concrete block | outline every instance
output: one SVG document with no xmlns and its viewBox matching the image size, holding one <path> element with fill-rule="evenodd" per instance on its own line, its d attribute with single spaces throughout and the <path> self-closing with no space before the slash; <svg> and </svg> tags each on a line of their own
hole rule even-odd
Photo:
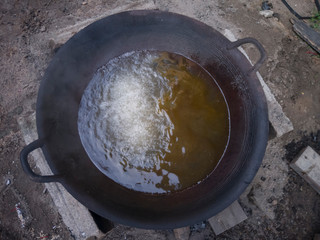
<svg viewBox="0 0 320 240">
<path fill-rule="evenodd" d="M 272 93 L 270 89 L 265 82 L 259 72 L 257 72 L 257 76 L 264 91 L 266 98 L 268 106 L 268 114 L 269 120 L 276 133 L 276 136 L 279 137 L 293 130 L 293 125 L 289 118 L 287 117 L 283 111 L 281 106 L 278 102 L 275 97 Z M 226 37 L 231 41 L 236 41 L 237 39 L 230 30 L 226 29 L 224 32 L 225 37 Z M 250 62 L 252 65 L 252 63 L 249 57 L 242 47 L 237 48 L 245 55 Z"/>
<path fill-rule="evenodd" d="M 320 194 L 320 155 L 313 150 L 310 146 L 307 146 L 300 156 L 291 163 L 290 166 L 303 178 Z"/>
<path fill-rule="evenodd" d="M 187 227 L 177 228 L 179 229 L 174 229 L 174 233 L 175 237 L 176 240 L 188 240 L 190 235 L 190 228 L 188 225 Z"/>
<path fill-rule="evenodd" d="M 45 187 L 46 187 L 58 211 L 61 216 L 64 223 L 68 228 L 76 240 L 80 240 L 85 239 L 92 236 L 98 236 L 102 235 L 95 222 L 92 216 L 88 210 L 68 193 L 61 184 L 57 183 L 45 183 Z M 17 119 L 26 144 L 30 143 L 38 138 L 36 128 L 35 112 L 30 115 Z M 33 158 L 37 167 L 42 175 L 48 175 L 52 174 L 49 166 L 45 159 L 41 150 L 38 149 L 29 154 L 33 157 Z"/>
<path fill-rule="evenodd" d="M 244 212 L 237 200 L 228 207 L 221 212 L 209 219 L 208 220 L 215 234 L 218 235 L 231 228 L 235 226 L 243 221 L 247 219 L 247 217 Z"/>
</svg>

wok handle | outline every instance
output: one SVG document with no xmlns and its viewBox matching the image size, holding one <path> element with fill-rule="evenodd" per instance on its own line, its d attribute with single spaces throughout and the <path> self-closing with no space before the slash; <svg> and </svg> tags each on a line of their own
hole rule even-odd
<svg viewBox="0 0 320 240">
<path fill-rule="evenodd" d="M 40 148 L 44 146 L 44 142 L 42 139 L 38 139 L 36 140 L 25 147 L 23 149 L 20 154 L 20 160 L 22 167 L 24 171 L 31 179 L 33 181 L 41 183 L 55 182 L 59 182 L 61 178 L 61 175 L 42 176 L 35 173 L 33 171 L 30 166 L 28 162 L 28 155 L 34 150 L 38 148 Z"/>
<path fill-rule="evenodd" d="M 244 44 L 250 43 L 254 45 L 258 50 L 260 54 L 260 58 L 256 63 L 247 73 L 248 74 L 254 73 L 258 71 L 258 70 L 266 59 L 267 57 L 265 50 L 261 44 L 256 39 L 252 38 L 244 38 L 228 44 L 227 49 L 230 50 L 240 46 Z"/>
</svg>

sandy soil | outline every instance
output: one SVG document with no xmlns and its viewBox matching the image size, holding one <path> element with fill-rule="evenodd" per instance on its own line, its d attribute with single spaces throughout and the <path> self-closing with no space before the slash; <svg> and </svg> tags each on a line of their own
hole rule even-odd
<svg viewBox="0 0 320 240">
<path fill-rule="evenodd" d="M 259 14 L 261 2 L 257 0 L 251 1 L 242 0 L 236 1 L 226 0 L 208 1 L 157 0 L 149 2 L 160 10 L 178 12 L 200 20 L 219 30 L 229 28 L 238 37 L 254 37 L 263 44 L 268 54 L 268 59 L 259 71 L 294 125 L 295 130 L 279 138 L 269 141 L 266 157 L 254 181 L 239 200 L 247 215 L 248 219 L 235 227 L 216 237 L 207 222 L 192 226 L 190 239 L 311 239 L 315 233 L 320 232 L 320 197 L 304 180 L 288 167 L 288 163 L 297 155 L 303 146 L 311 143 L 319 152 L 320 136 L 315 134 L 320 128 L 320 59 L 309 46 L 292 32 L 289 19 L 293 17 L 279 0 L 272 0 L 273 10 L 278 14 L 277 18 L 265 18 Z M 54 55 L 59 45 L 49 39 L 60 29 L 75 24 L 80 21 L 101 15 L 105 10 L 118 9 L 125 5 L 131 8 L 139 8 L 139 2 L 126 0 L 120 1 L 107 0 L 93 1 L 21 1 L 1 1 L 0 9 L 0 123 L 0 239 L 72 239 L 70 233 L 63 223 L 43 185 L 30 182 L 22 171 L 19 161 L 19 153 L 24 144 L 17 120 L 35 110 L 35 106 L 38 87 L 46 67 Z M 119 225 L 102 239 L 175 239 L 172 231 L 156 231 L 136 229 Z M 293 0 L 289 2 L 303 15 L 309 15 L 316 9 L 312 1 L 303 1 Z M 26 217 L 26 226 L 22 228 L 15 209 L 18 202 Z M 257 59 L 257 53 L 251 45 L 246 47 L 250 56 Z"/>
</svg>

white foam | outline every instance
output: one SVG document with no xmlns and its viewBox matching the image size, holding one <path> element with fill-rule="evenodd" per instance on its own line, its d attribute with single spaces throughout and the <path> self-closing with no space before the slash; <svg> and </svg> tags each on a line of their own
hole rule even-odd
<svg viewBox="0 0 320 240">
<path fill-rule="evenodd" d="M 166 112 L 160 107 L 159 103 L 163 102 L 163 96 L 171 92 L 168 80 L 164 78 L 157 72 L 153 70 L 154 59 L 159 55 L 145 52 L 132 52 L 121 56 L 112 60 L 105 66 L 99 69 L 86 89 L 83 96 L 80 106 L 78 123 L 80 135 L 83 144 L 91 159 L 96 160 L 95 164 L 109 176 L 116 181 L 119 180 L 121 174 L 121 181 L 124 185 L 133 184 L 130 174 L 138 174 L 142 178 L 143 174 L 132 170 L 133 167 L 146 170 L 155 168 L 160 170 L 160 164 L 166 152 L 170 152 L 169 148 L 170 138 L 173 134 L 174 126 Z M 160 179 L 155 177 L 153 184 L 159 183 Z M 96 149 L 104 149 L 104 151 L 90 153 Z M 176 178 L 171 184 L 177 184 Z M 123 174 L 124 170 L 127 174 Z"/>
</svg>

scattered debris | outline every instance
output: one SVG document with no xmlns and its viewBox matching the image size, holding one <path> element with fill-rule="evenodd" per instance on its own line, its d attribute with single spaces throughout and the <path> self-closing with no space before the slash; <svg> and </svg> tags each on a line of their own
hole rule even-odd
<svg viewBox="0 0 320 240">
<path fill-rule="evenodd" d="M 285 146 L 286 152 L 285 157 L 284 157 L 287 161 L 291 162 L 292 160 L 296 158 L 296 157 L 302 150 L 308 146 L 309 146 L 313 149 L 320 154 L 320 130 L 318 130 L 318 131 L 314 133 L 312 132 L 309 134 L 307 136 L 306 132 L 299 141 L 293 140 L 288 144 Z"/>
<path fill-rule="evenodd" d="M 47 239 L 49 236 L 45 234 L 44 234 L 41 230 L 40 235 L 39 237 L 36 237 L 36 239 Z"/>
<path fill-rule="evenodd" d="M 10 185 L 11 184 L 11 180 L 9 179 L 7 179 L 6 182 L 6 186 Z"/>
<path fill-rule="evenodd" d="M 202 221 L 202 222 L 194 224 L 195 225 L 190 226 L 191 233 L 192 232 L 197 231 L 201 231 L 199 230 L 206 228 L 206 221 Z"/>
<path fill-rule="evenodd" d="M 273 7 L 272 3 L 269 3 L 269 1 L 263 1 L 261 5 L 261 11 L 258 13 L 266 18 L 276 17 L 275 16 L 275 15 L 274 11 L 271 10 Z M 278 17 L 275 18 L 279 19 Z"/>
<path fill-rule="evenodd" d="M 269 3 L 269 1 L 263 1 L 261 5 L 261 10 L 271 10 L 273 7 L 272 3 Z"/>
<path fill-rule="evenodd" d="M 50 240 L 57 240 L 62 239 L 60 235 L 51 235 L 51 236 Z M 88 237 L 87 240 L 89 239 Z"/>
<path fill-rule="evenodd" d="M 26 223 L 25 219 L 22 213 L 22 211 L 20 207 L 20 203 L 16 203 L 18 204 L 15 204 L 15 209 L 17 213 L 19 219 L 21 223 L 21 227 L 24 228 Z"/>
<path fill-rule="evenodd" d="M 43 11 L 35 10 L 37 9 L 33 9 L 27 14 L 26 14 L 24 18 L 20 27 L 24 33 L 31 34 L 38 33 L 43 25 L 46 20 L 46 15 Z"/>
<path fill-rule="evenodd" d="M 83 4 L 81 5 L 87 5 L 89 3 L 85 1 L 81 3 Z"/>
<path fill-rule="evenodd" d="M 247 219 L 247 217 L 242 208 L 238 202 L 239 201 L 235 201 L 235 202 L 221 212 L 209 219 L 208 220 L 215 234 L 218 235 L 231 228 L 235 226 L 243 221 Z"/>
<path fill-rule="evenodd" d="M 41 32 L 45 32 L 46 31 L 46 27 L 44 26 L 43 25 L 40 29 Z"/>
<path fill-rule="evenodd" d="M 280 14 L 278 13 L 274 13 L 273 16 L 274 19 L 278 21 L 280 20 Z"/>
<path fill-rule="evenodd" d="M 55 225 L 51 228 L 54 230 L 58 227 Z"/>
<path fill-rule="evenodd" d="M 274 12 L 271 10 L 263 10 L 258 13 L 266 18 L 270 18 L 273 17 Z"/>
<path fill-rule="evenodd" d="M 310 146 L 308 146 L 299 157 L 290 164 L 291 167 L 303 178 L 320 194 L 320 155 L 313 150 Z"/>
<path fill-rule="evenodd" d="M 10 186 L 9 186 L 12 182 L 12 177 L 9 176 L 9 179 L 8 176 L 4 178 L 7 179 L 2 183 L 0 183 L 0 194 L 4 193 Z"/>
</svg>

